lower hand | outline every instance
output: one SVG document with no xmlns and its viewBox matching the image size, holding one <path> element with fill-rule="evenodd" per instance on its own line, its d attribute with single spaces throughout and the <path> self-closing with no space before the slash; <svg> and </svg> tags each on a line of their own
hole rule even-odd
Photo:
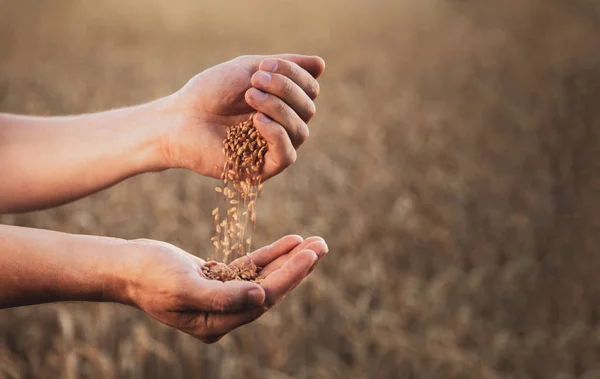
<svg viewBox="0 0 600 379">
<path fill-rule="evenodd" d="M 204 261 L 170 244 L 149 240 L 137 240 L 132 242 L 133 250 L 128 256 L 130 269 L 125 290 L 126 298 L 121 301 L 134 305 L 166 325 L 174 327 L 207 343 L 216 342 L 231 330 L 255 320 L 280 301 L 308 275 L 315 266 L 318 260 L 326 254 L 328 249 L 323 239 L 319 237 L 312 237 L 305 240 L 292 234 L 233 262 L 238 264 L 250 259 L 258 266 L 263 268 L 260 274 L 265 278 L 260 284 L 238 281 L 223 282 L 206 279 L 201 272 Z"/>
</svg>

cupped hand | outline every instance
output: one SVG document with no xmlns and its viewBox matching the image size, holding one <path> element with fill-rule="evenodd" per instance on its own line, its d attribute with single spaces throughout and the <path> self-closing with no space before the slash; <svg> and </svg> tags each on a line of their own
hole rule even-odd
<svg viewBox="0 0 600 379">
<path fill-rule="evenodd" d="M 225 158 L 222 149 L 222 142 L 225 137 L 227 127 L 249 119 L 255 111 L 253 119 L 258 130 L 267 141 L 269 150 L 265 157 L 263 181 L 281 172 L 296 160 L 296 150 L 308 139 L 309 131 L 307 124 L 316 112 L 314 101 L 319 92 L 319 85 L 316 79 L 324 72 L 325 64 L 321 57 L 285 54 L 269 56 L 242 56 L 208 69 L 194 77 L 172 97 L 174 105 L 182 116 L 176 126 L 171 128 L 162 152 L 172 167 L 181 167 L 190 169 L 207 176 L 219 178 Z"/>
<path fill-rule="evenodd" d="M 202 273 L 203 260 L 167 243 L 149 240 L 139 240 L 133 241 L 134 250 L 129 255 L 133 269 L 129 274 L 130 278 L 128 286 L 129 302 L 164 324 L 178 329 L 208 343 L 216 342 L 231 330 L 255 320 L 280 301 L 308 275 L 314 268 L 318 260 L 326 254 L 328 249 L 323 239 L 319 237 L 312 237 L 305 240 L 298 236 L 292 235 L 283 238 L 244 257 L 233 262 L 240 265 L 250 258 L 257 266 L 264 267 L 260 274 L 265 278 L 261 284 L 239 281 L 222 282 L 206 279 Z"/>
</svg>

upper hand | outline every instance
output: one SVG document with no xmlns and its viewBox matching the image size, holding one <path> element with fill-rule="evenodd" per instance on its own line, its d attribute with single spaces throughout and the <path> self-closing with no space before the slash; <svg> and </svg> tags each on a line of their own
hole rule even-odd
<svg viewBox="0 0 600 379">
<path fill-rule="evenodd" d="M 315 114 L 316 109 L 313 101 L 319 93 L 319 85 L 316 79 L 323 73 L 325 65 L 321 58 L 313 56 L 290 55 L 256 56 L 239 57 L 206 70 L 194 77 L 179 91 L 172 96 L 174 106 L 182 116 L 175 126 L 171 126 L 163 151 L 170 167 L 181 167 L 190 169 L 207 176 L 219 178 L 225 158 L 222 149 L 222 142 L 225 137 L 227 127 L 248 119 L 255 110 L 254 123 L 259 131 L 269 144 L 263 174 L 265 180 L 279 173 L 295 161 L 296 151 L 309 136 L 307 124 Z"/>
<path fill-rule="evenodd" d="M 208 343 L 216 342 L 231 330 L 254 320 L 280 301 L 311 272 L 319 259 L 327 253 L 327 246 L 321 237 L 312 237 L 305 240 L 298 236 L 287 236 L 234 262 L 241 263 L 249 258 L 258 266 L 263 268 L 260 274 L 265 278 L 260 285 L 254 283 L 238 281 L 223 282 L 206 279 L 201 272 L 204 261 L 170 244 L 149 240 L 133 240 L 133 249 L 128 255 L 130 262 L 126 290 L 128 303 L 133 304 L 164 324 L 178 329 Z"/>
</svg>

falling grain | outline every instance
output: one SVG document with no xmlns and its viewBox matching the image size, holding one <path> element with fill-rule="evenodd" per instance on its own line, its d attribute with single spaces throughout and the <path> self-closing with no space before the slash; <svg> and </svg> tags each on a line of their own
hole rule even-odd
<svg viewBox="0 0 600 379">
<path fill-rule="evenodd" d="M 218 216 L 220 212 L 218 208 L 213 211 L 215 218 L 215 235 L 212 240 L 219 243 L 217 252 L 222 257 L 224 262 L 227 263 L 228 257 L 232 252 L 242 256 L 249 252 L 251 238 L 250 233 L 252 228 L 246 227 L 250 221 L 254 227 L 256 220 L 255 203 L 258 193 L 262 188 L 261 180 L 264 161 L 264 156 L 268 150 L 267 143 L 255 127 L 254 128 L 252 114 L 249 119 L 238 124 L 228 127 L 226 131 L 226 137 L 223 142 L 223 150 L 225 154 L 225 161 L 222 174 L 223 185 L 214 189 L 225 196 L 220 199 L 227 204 L 226 219 L 219 223 Z"/>
</svg>

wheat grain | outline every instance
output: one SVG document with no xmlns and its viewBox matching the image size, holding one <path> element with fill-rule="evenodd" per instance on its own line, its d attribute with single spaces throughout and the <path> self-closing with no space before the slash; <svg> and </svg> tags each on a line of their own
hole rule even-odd
<svg viewBox="0 0 600 379">
<path fill-rule="evenodd" d="M 214 189 L 219 194 L 220 204 L 227 207 L 225 219 L 219 223 L 219 217 L 220 212 L 218 207 L 212 212 L 215 219 L 215 235 L 212 240 L 219 243 L 215 245 L 217 258 L 223 258 L 223 262 L 227 263 L 228 258 L 233 252 L 242 256 L 249 252 L 251 239 L 250 230 L 247 226 L 250 221 L 254 227 L 256 220 L 255 203 L 262 188 L 261 180 L 264 163 L 264 157 L 268 150 L 267 143 L 255 127 L 254 127 L 252 116 L 247 120 L 227 128 L 225 138 L 223 142 L 223 151 L 225 155 L 225 161 L 221 175 L 222 185 Z"/>
</svg>

